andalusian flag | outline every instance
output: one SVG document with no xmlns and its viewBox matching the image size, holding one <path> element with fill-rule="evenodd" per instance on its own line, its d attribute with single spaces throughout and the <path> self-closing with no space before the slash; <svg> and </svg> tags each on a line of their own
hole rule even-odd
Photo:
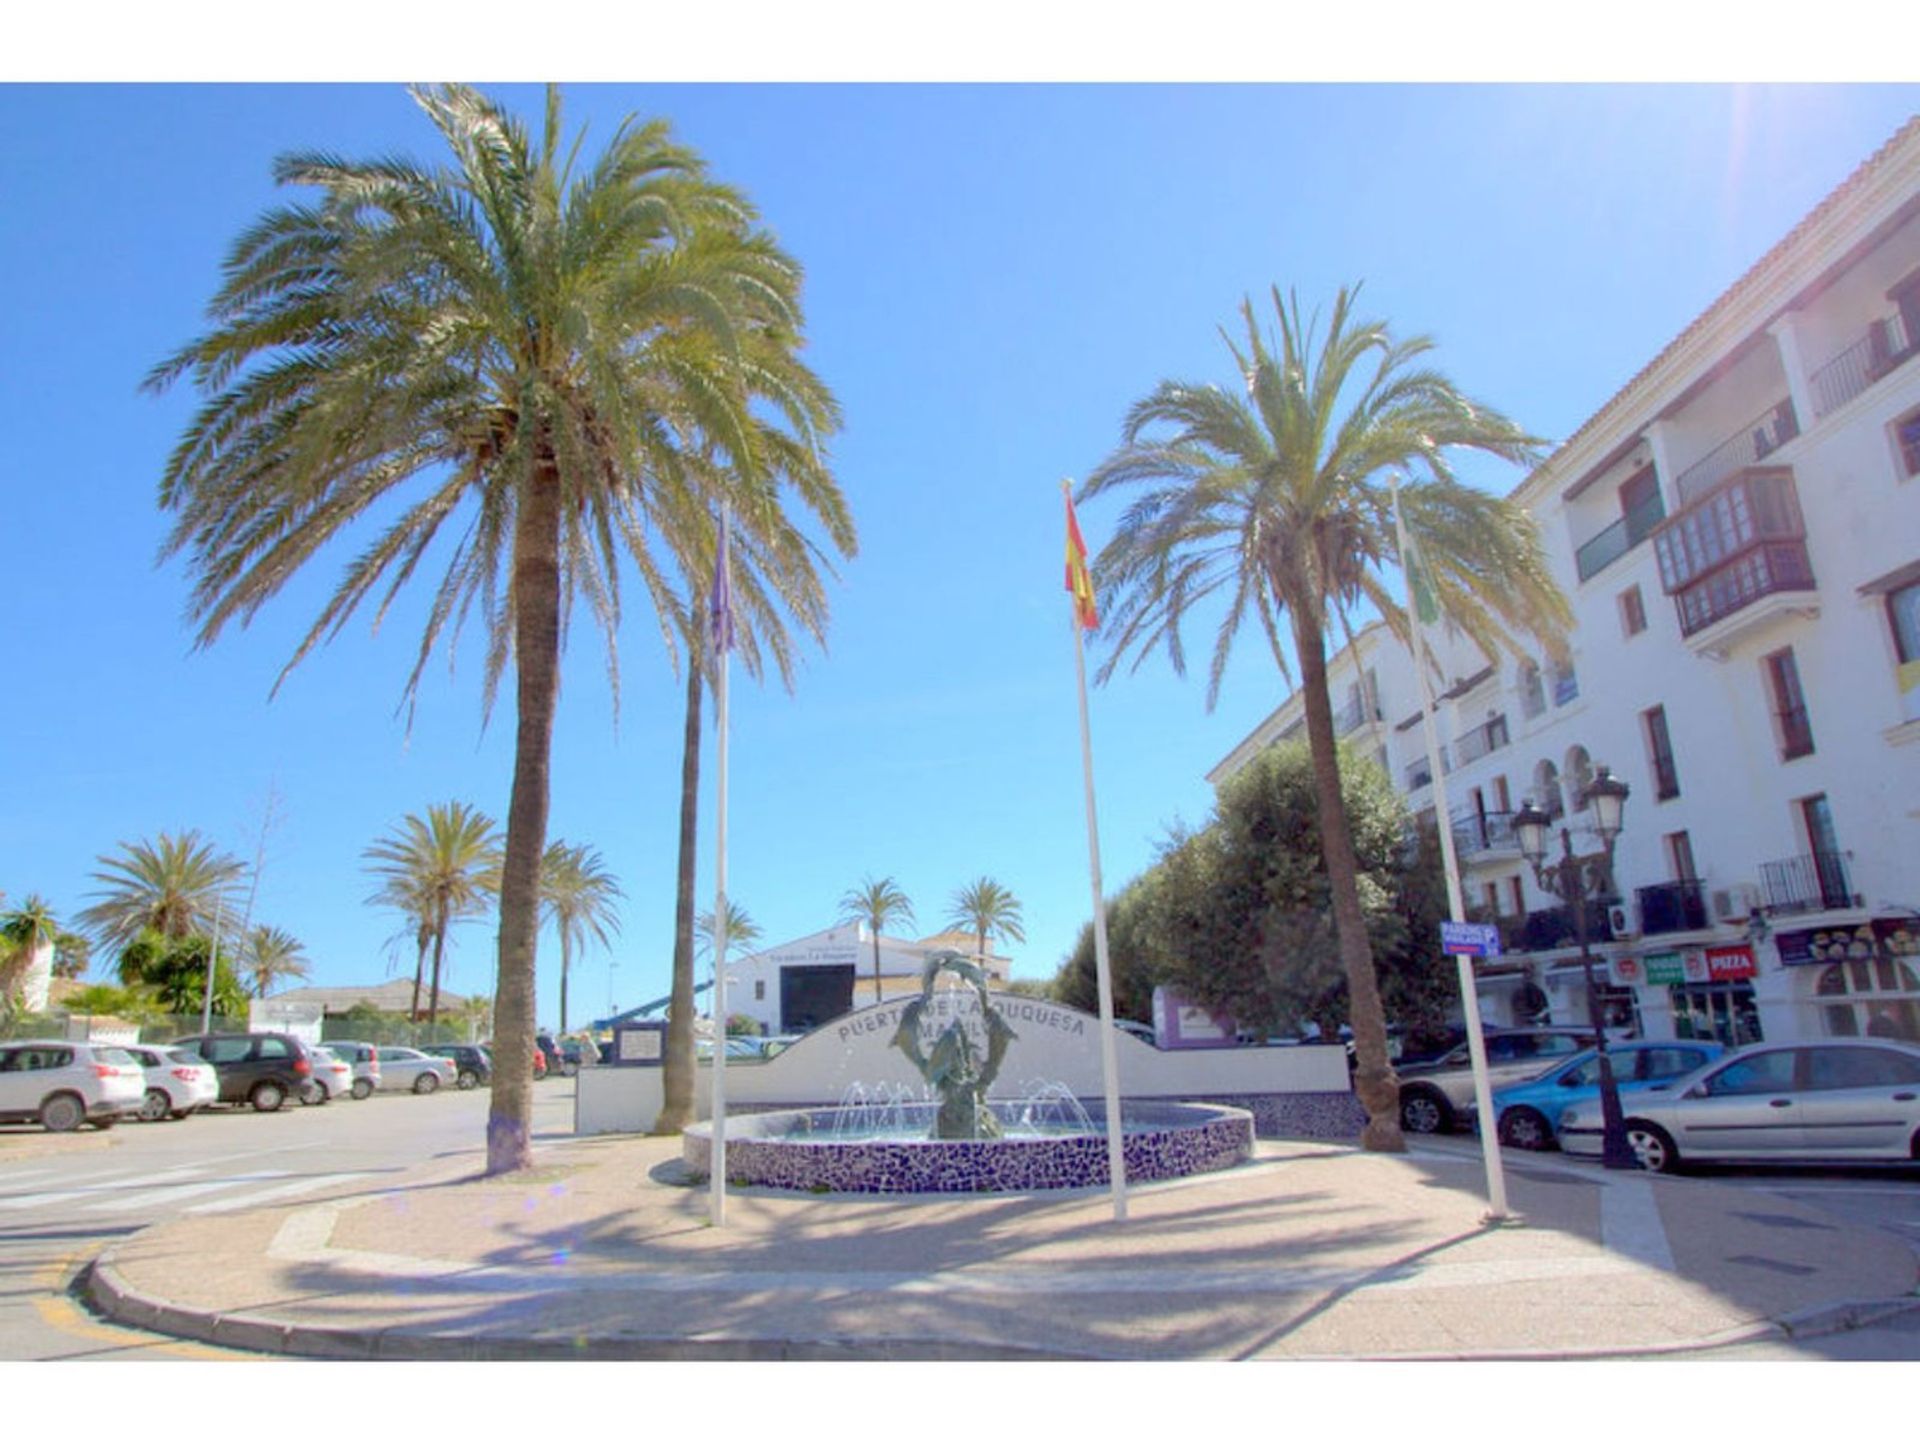
<svg viewBox="0 0 1920 1443">
<path fill-rule="evenodd" d="M 1094 629 L 1098 623 L 1093 586 L 1087 560 L 1087 550 L 1078 526 L 1070 493 L 1066 498 L 1066 513 L 1067 529 L 1065 579 L 1066 588 L 1073 596 L 1075 614 L 1080 627 L 1085 630 Z"/>
<path fill-rule="evenodd" d="M 1403 548 L 1403 561 L 1409 585 L 1410 598 L 1417 618 L 1423 624 L 1432 625 L 1440 619 L 1439 609 L 1426 564 L 1415 543 L 1409 538 Z M 1395 494 L 1396 518 L 1398 502 Z"/>
</svg>

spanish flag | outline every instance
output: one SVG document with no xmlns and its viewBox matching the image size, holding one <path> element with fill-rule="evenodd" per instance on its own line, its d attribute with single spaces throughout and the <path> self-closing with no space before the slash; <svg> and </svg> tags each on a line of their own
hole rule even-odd
<svg viewBox="0 0 1920 1443">
<path fill-rule="evenodd" d="M 1066 497 L 1066 517 L 1067 527 L 1065 581 L 1066 588 L 1072 595 L 1076 619 L 1083 630 L 1095 629 L 1098 622 L 1093 586 L 1087 561 L 1087 549 L 1078 527 L 1070 492 Z"/>
</svg>

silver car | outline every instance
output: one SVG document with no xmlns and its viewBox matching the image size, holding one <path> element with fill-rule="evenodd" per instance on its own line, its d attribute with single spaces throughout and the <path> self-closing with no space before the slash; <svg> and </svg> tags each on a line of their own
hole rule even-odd
<svg viewBox="0 0 1920 1443">
<path fill-rule="evenodd" d="M 431 1093 L 443 1085 L 452 1085 L 456 1078 L 456 1066 L 450 1059 L 428 1055 L 415 1049 L 380 1045 L 379 1050 L 379 1085 L 382 1090 L 396 1091 L 409 1089 L 418 1094 Z"/>
<path fill-rule="evenodd" d="M 49 1038 L 0 1043 L 0 1122 L 37 1122 L 51 1132 L 70 1132 L 86 1122 L 104 1130 L 139 1108 L 145 1091 L 144 1075 L 132 1056 L 119 1047 Z"/>
<path fill-rule="evenodd" d="M 1835 1039 L 1808 1043 L 1757 1044 L 1729 1054 L 1709 1066 L 1626 1100 L 1626 1135 L 1643 1167 L 1670 1172 L 1684 1161 L 1809 1161 L 1920 1160 L 1920 1045 L 1868 1039 Z M 1578 1104 L 1561 1118 L 1560 1139 L 1563 1152 L 1595 1157 L 1601 1152 L 1601 1118 L 1598 1102 Z"/>
</svg>

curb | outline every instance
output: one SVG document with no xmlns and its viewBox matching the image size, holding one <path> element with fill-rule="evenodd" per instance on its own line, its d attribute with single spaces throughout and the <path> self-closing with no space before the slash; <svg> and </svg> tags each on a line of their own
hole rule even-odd
<svg viewBox="0 0 1920 1443">
<path fill-rule="evenodd" d="M 472 1338 L 406 1331 L 399 1328 L 364 1330 L 286 1324 L 247 1314 L 205 1314 L 149 1298 L 128 1286 L 106 1256 L 89 1265 L 78 1282 L 85 1296 L 108 1320 L 126 1326 L 245 1351 L 314 1359 L 370 1361 L 648 1361 L 671 1362 L 748 1361 L 1074 1362 L 1105 1361 L 1092 1355 L 933 1339 L 819 1340 L 675 1338 L 638 1336 L 567 1340 Z"/>
</svg>

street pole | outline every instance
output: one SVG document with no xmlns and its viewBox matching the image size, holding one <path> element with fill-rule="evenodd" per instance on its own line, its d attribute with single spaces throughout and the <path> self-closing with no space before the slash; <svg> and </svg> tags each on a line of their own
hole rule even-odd
<svg viewBox="0 0 1920 1443">
<path fill-rule="evenodd" d="M 1574 857 L 1569 829 L 1561 828 L 1563 856 L 1559 864 L 1560 894 L 1574 912 L 1576 939 L 1579 947 L 1587 996 L 1589 1020 L 1594 1033 L 1600 1076 L 1600 1094 L 1603 1122 L 1602 1166 L 1615 1170 L 1636 1168 L 1637 1162 L 1626 1141 L 1623 1112 L 1609 1052 L 1597 981 L 1594 972 L 1587 912 L 1588 896 L 1585 867 Z M 1606 855 L 1610 863 L 1613 848 L 1609 842 Z"/>
<path fill-rule="evenodd" d="M 210 1032 L 213 1000 L 220 936 L 223 918 L 224 893 L 216 893 L 216 911 L 204 992 L 201 1030 L 203 1034 Z"/>
</svg>

